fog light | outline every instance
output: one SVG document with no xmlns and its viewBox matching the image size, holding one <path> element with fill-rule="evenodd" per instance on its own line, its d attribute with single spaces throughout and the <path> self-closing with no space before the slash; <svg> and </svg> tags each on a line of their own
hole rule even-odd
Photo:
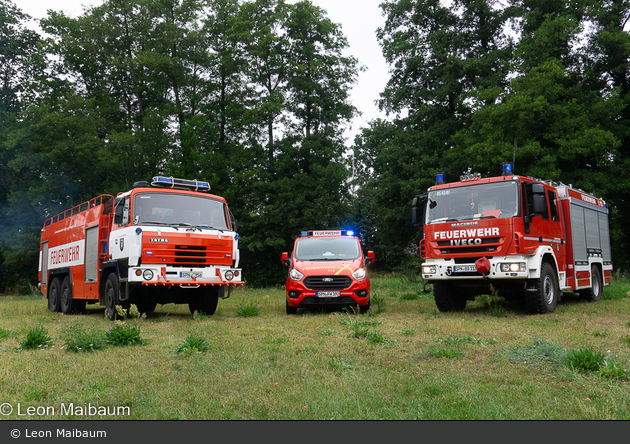
<svg viewBox="0 0 630 444">
<path fill-rule="evenodd" d="M 360 290 L 356 290 L 355 293 L 359 298 L 364 298 L 368 296 L 368 292 L 366 289 L 362 289 Z"/>
<path fill-rule="evenodd" d="M 423 274 L 435 274 L 436 272 L 436 266 L 423 266 L 422 271 L 423 269 Z"/>
<path fill-rule="evenodd" d="M 149 280 L 153 279 L 154 275 L 153 271 L 149 269 L 148 269 L 143 272 L 143 277 L 145 280 Z"/>
</svg>

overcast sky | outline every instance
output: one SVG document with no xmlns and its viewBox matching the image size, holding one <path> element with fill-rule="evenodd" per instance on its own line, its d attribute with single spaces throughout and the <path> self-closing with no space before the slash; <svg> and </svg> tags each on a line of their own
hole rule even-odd
<svg viewBox="0 0 630 444">
<path fill-rule="evenodd" d="M 357 83 L 351 92 L 351 102 L 363 115 L 352 122 L 351 129 L 346 133 L 347 145 L 350 145 L 361 127 L 367 127 L 369 121 L 382 116 L 374 102 L 383 90 L 388 77 L 388 69 L 375 36 L 376 29 L 384 24 L 384 18 L 379 7 L 382 0 L 311 0 L 313 4 L 327 11 L 329 18 L 335 23 L 339 23 L 349 42 L 349 53 L 358 59 L 360 64 L 365 67 L 365 71 L 361 72 Z M 95 6 L 101 4 L 102 0 L 12 0 L 15 5 L 25 13 L 35 18 L 44 18 L 48 9 L 63 11 L 67 16 L 75 17 L 82 14 L 85 6 Z M 298 0 L 286 0 L 290 3 L 294 3 Z"/>
</svg>

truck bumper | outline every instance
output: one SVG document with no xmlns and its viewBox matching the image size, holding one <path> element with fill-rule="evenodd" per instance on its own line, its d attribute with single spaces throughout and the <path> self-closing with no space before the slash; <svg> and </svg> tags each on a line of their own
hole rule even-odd
<svg viewBox="0 0 630 444">
<path fill-rule="evenodd" d="M 157 286 L 155 285 L 191 287 L 204 286 L 210 285 L 231 286 L 245 285 L 242 279 L 242 270 L 238 268 L 224 267 L 217 266 L 213 267 L 196 268 L 192 267 L 166 267 L 147 266 L 145 267 L 133 267 L 129 268 L 128 282 L 139 284 L 146 286 Z"/>
</svg>

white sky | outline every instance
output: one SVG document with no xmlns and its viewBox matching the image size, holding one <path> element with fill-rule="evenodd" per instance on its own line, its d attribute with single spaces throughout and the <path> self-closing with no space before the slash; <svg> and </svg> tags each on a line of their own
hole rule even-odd
<svg viewBox="0 0 630 444">
<path fill-rule="evenodd" d="M 375 35 L 376 29 L 384 24 L 384 18 L 379 7 L 382 0 L 311 0 L 313 4 L 326 10 L 331 21 L 340 24 L 350 46 L 348 53 L 356 57 L 365 70 L 359 74 L 358 82 L 351 91 L 351 102 L 363 115 L 353 120 L 351 126 L 346 133 L 347 145 L 350 146 L 361 127 L 367 127 L 369 122 L 379 117 L 384 117 L 378 110 L 375 102 L 384 88 L 388 78 L 388 68 L 383 57 Z M 101 4 L 102 0 L 12 0 L 15 5 L 25 13 L 34 18 L 44 18 L 47 10 L 62 11 L 68 16 L 75 17 L 82 14 L 85 6 L 95 6 Z M 292 4 L 298 0 L 286 0 Z"/>
</svg>

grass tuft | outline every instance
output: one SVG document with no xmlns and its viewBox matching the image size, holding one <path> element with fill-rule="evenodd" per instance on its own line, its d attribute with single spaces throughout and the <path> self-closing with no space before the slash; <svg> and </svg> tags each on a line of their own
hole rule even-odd
<svg viewBox="0 0 630 444">
<path fill-rule="evenodd" d="M 191 334 L 187 337 L 177 346 L 173 352 L 174 354 L 183 355 L 188 355 L 206 352 L 210 349 L 210 345 L 205 339 Z"/>
<path fill-rule="evenodd" d="M 20 351 L 23 350 L 44 349 L 50 347 L 53 342 L 52 338 L 48 336 L 48 331 L 42 326 L 38 326 L 27 330 L 26 335 L 19 344 L 16 350 Z"/>
</svg>

